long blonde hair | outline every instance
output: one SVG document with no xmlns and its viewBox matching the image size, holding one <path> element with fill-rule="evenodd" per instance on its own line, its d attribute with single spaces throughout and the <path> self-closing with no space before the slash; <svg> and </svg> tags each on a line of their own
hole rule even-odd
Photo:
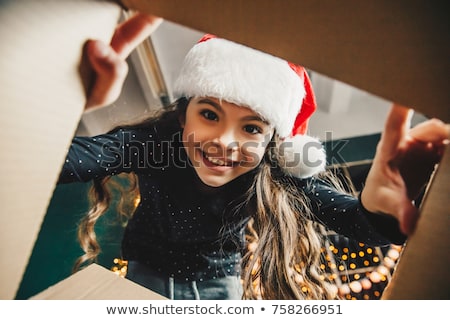
<svg viewBox="0 0 450 320">
<path fill-rule="evenodd" d="M 303 191 L 295 186 L 290 177 L 285 175 L 278 164 L 283 162 L 278 151 L 280 142 L 275 136 L 272 147 L 268 148 L 252 186 L 249 190 L 247 196 L 248 207 L 252 210 L 252 220 L 249 226 L 248 238 L 250 246 L 243 259 L 243 272 L 244 298 L 249 299 L 332 299 L 336 298 L 336 288 L 326 281 L 326 277 L 320 268 L 320 258 L 322 253 L 323 235 L 318 231 L 313 219 L 308 200 Z"/>
<path fill-rule="evenodd" d="M 245 211 L 252 217 L 248 226 L 247 239 L 252 248 L 245 251 L 242 261 L 243 299 L 336 299 L 336 290 L 328 283 L 319 266 L 323 238 L 314 225 L 308 203 L 308 199 L 302 191 L 298 189 L 290 178 L 283 173 L 279 165 L 281 161 L 277 146 L 280 142 L 276 135 L 268 147 L 252 185 L 247 192 L 245 200 L 237 206 Z M 124 191 L 108 177 L 94 181 L 90 193 L 92 208 L 80 223 L 78 237 L 81 246 L 85 253 L 75 262 L 74 271 L 95 260 L 100 252 L 100 247 L 96 238 L 94 228 L 97 221 L 108 209 L 111 203 L 112 191 L 111 186 L 121 191 L 121 199 L 137 197 L 139 193 L 136 176 L 131 172 L 129 189 Z M 188 102 L 184 100 L 175 103 L 166 111 L 156 117 L 143 122 L 138 126 L 143 126 L 155 121 L 175 122 L 184 115 Z M 122 215 L 128 218 L 133 214 L 130 206 L 128 212 L 121 210 Z"/>
</svg>

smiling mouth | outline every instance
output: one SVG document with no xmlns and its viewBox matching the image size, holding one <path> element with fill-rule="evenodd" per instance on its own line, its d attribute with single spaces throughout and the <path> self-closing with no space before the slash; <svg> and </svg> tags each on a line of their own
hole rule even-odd
<svg viewBox="0 0 450 320">
<path fill-rule="evenodd" d="M 226 167 L 234 167 L 238 165 L 239 163 L 240 162 L 228 160 L 224 160 L 222 159 L 209 156 L 204 152 L 202 152 L 203 158 L 210 163 L 215 166 Z"/>
</svg>

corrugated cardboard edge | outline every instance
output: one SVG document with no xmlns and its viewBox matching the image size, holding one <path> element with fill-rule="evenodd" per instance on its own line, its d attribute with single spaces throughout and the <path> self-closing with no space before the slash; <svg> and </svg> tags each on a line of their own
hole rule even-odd
<svg viewBox="0 0 450 320">
<path fill-rule="evenodd" d="M 449 253 L 450 245 L 449 239 L 450 225 L 450 199 L 449 195 L 450 183 L 450 148 L 447 147 L 444 156 L 430 185 L 421 210 L 421 215 L 414 234 L 409 238 L 399 260 L 390 282 L 382 295 L 382 299 L 412 299 L 417 300 L 430 299 L 434 300 L 445 299 L 450 299 L 450 280 L 449 273 L 450 257 Z"/>
<path fill-rule="evenodd" d="M 85 94 L 78 69 L 83 45 L 88 38 L 97 38 L 109 42 L 120 15 L 120 8 L 115 4 L 93 1 L 0 1 L 0 41 L 2 45 L 0 52 L 0 127 L 0 142 L 1 156 L 0 175 L 2 179 L 0 190 L 1 209 L 0 216 L 0 251 L 2 258 L 0 264 L 0 299 L 12 299 L 16 295 L 53 192 L 66 153 L 83 111 L 85 100 Z"/>
<path fill-rule="evenodd" d="M 36 295 L 30 298 L 30 300 L 165 300 L 166 298 L 131 281 L 121 277 L 109 270 L 96 264 L 92 264 L 87 267 Z"/>
</svg>

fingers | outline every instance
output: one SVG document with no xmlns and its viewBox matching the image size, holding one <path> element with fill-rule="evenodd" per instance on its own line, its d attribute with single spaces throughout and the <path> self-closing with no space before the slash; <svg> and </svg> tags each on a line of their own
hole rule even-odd
<svg viewBox="0 0 450 320">
<path fill-rule="evenodd" d="M 393 157 L 397 154 L 399 145 L 406 137 L 408 133 L 410 127 L 411 119 L 413 114 L 413 110 L 396 104 L 394 104 L 391 108 L 386 121 L 384 131 L 381 138 L 381 151 L 383 155 L 387 158 Z"/>
<path fill-rule="evenodd" d="M 120 94 L 122 86 L 128 73 L 128 66 L 124 60 L 110 47 L 100 41 L 94 40 L 90 40 L 86 45 L 87 55 L 90 63 L 95 73 L 95 80 L 92 87 L 89 91 L 85 108 L 87 109 L 97 107 L 105 106 L 115 101 Z"/>
<path fill-rule="evenodd" d="M 133 16 L 122 23 L 117 27 L 111 41 L 111 46 L 122 59 L 126 59 L 131 52 L 155 30 L 156 30 L 163 20 L 162 18 L 141 13 L 138 13 Z"/>
<path fill-rule="evenodd" d="M 385 194 L 383 208 L 382 212 L 388 213 L 398 219 L 400 231 L 404 234 L 408 236 L 412 234 L 415 228 L 417 222 L 419 218 L 419 211 L 417 207 L 415 207 L 413 203 L 406 193 L 400 189 L 396 190 L 391 190 Z"/>
<path fill-rule="evenodd" d="M 412 234 L 419 218 L 419 210 L 414 206 L 409 198 L 405 197 L 399 209 L 399 224 L 401 232 L 408 236 Z"/>
<path fill-rule="evenodd" d="M 414 139 L 423 142 L 428 142 L 441 144 L 450 138 L 450 126 L 441 121 L 437 119 L 431 119 L 426 121 L 419 124 L 410 130 L 409 135 Z"/>
<path fill-rule="evenodd" d="M 450 126 L 436 119 L 432 119 L 424 122 L 411 129 L 410 127 L 413 110 L 399 105 L 394 104 L 391 109 L 386 120 L 385 127 L 374 160 L 371 170 L 366 181 L 365 190 L 370 192 L 361 193 L 364 206 L 369 205 L 368 210 L 386 212 L 396 217 L 399 221 L 401 231 L 408 236 L 412 233 L 419 217 L 419 211 L 411 202 L 423 188 L 440 158 L 441 152 L 450 137 Z"/>
<path fill-rule="evenodd" d="M 128 67 L 126 60 L 129 54 L 157 28 L 162 21 L 162 19 L 154 16 L 138 13 L 122 23 L 117 27 L 109 46 L 100 41 L 95 40 L 91 40 L 86 43 L 85 51 L 94 72 L 93 86 L 88 90 L 88 97 L 85 108 L 86 109 L 105 106 L 114 102 L 119 96 L 128 71 Z"/>
<path fill-rule="evenodd" d="M 91 40 L 86 43 L 85 51 L 91 66 L 94 71 L 93 87 L 88 88 L 88 98 L 86 104 L 85 109 L 89 109 L 108 105 L 114 102 L 119 96 L 128 71 L 128 67 L 126 60 L 129 54 L 157 28 L 162 21 L 161 18 L 140 13 L 135 14 L 135 15 L 118 25 L 109 46 L 100 41 Z"/>
</svg>

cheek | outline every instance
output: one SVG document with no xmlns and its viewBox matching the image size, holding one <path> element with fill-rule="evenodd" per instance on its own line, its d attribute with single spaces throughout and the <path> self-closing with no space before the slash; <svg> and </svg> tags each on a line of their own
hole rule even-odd
<svg viewBox="0 0 450 320">
<path fill-rule="evenodd" d="M 190 118 L 189 115 L 187 115 L 185 120 L 182 125 L 183 131 L 182 137 L 183 135 L 183 141 L 187 141 L 192 142 L 199 139 L 196 139 L 198 135 L 195 129 L 196 129 L 196 126 Z"/>
<path fill-rule="evenodd" d="M 243 145 L 242 151 L 245 161 L 248 165 L 252 167 L 256 167 L 261 161 L 264 156 L 265 152 L 265 149 L 262 143 L 250 143 Z"/>
<path fill-rule="evenodd" d="M 185 148 L 186 148 L 189 155 L 193 155 L 196 149 L 200 147 L 200 143 L 198 141 L 197 136 L 194 131 L 190 130 L 189 126 L 185 126 L 183 130 L 182 137 L 183 144 Z"/>
<path fill-rule="evenodd" d="M 194 116 L 192 116 L 189 112 L 186 116 L 186 117 L 184 122 L 182 122 L 183 134 L 183 140 L 192 142 L 195 141 L 202 141 L 205 137 L 204 138 L 205 134 L 209 131 L 205 131 L 205 128 L 203 124 Z"/>
</svg>

